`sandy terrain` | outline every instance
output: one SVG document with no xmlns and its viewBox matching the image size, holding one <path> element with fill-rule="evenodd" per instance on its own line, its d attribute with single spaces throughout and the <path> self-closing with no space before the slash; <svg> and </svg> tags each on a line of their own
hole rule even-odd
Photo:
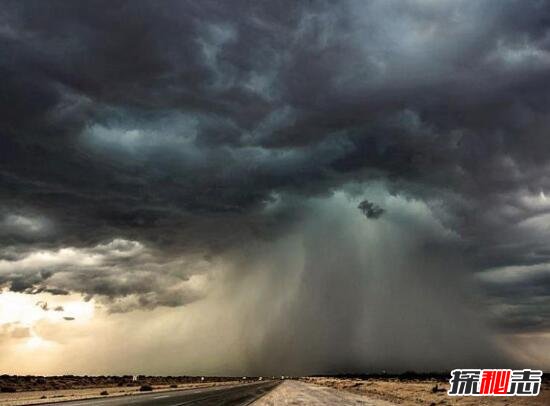
<svg viewBox="0 0 550 406">
<path fill-rule="evenodd" d="M 394 379 L 367 379 L 369 380 L 330 378 L 303 378 L 302 381 L 321 386 L 334 388 L 356 394 L 361 394 L 376 399 L 381 399 L 404 405 L 462 405 L 466 406 L 481 405 L 518 405 L 525 406 L 550 405 L 550 382 L 544 382 L 538 397 L 450 397 L 446 394 L 450 384 L 446 382 L 431 380 L 415 380 L 405 381 Z M 440 390 L 434 393 L 432 390 L 436 384 Z"/>
<path fill-rule="evenodd" d="M 550 405 L 550 382 L 544 382 L 539 397 L 449 397 L 446 393 L 449 383 L 434 379 L 416 379 L 402 380 L 395 378 L 375 378 L 363 379 L 320 377 L 308 377 L 298 380 L 286 380 L 274 390 L 253 404 L 257 406 L 300 405 L 371 405 L 375 406 L 406 405 L 462 405 L 466 406 L 481 405 L 516 405 L 525 406 Z M 0 406 L 15 406 L 102 397 L 101 392 L 106 390 L 109 394 L 104 397 L 133 395 L 140 392 L 138 386 L 129 387 L 110 386 L 92 388 L 24 391 L 13 393 L 0 393 Z M 234 385 L 235 381 L 222 382 L 186 383 L 178 385 L 177 389 L 187 389 L 227 385 Z M 154 385 L 155 392 L 175 390 L 168 385 Z M 434 385 L 438 385 L 439 391 L 433 392 Z"/>
<path fill-rule="evenodd" d="M 326 387 L 288 379 L 267 395 L 252 404 L 254 406 L 304 405 L 329 406 L 336 405 L 350 406 L 355 405 L 386 406 L 394 405 L 391 403 L 383 400 L 375 399 L 370 399 L 363 395 L 354 394 L 346 391 L 341 391 Z"/>
<path fill-rule="evenodd" d="M 0 406 L 18 406 L 30 404 L 36 404 L 95 398 L 100 397 L 122 396 L 133 395 L 139 392 L 139 387 L 106 387 L 102 388 L 71 389 L 57 390 L 33 391 L 27 391 L 12 393 L 0 393 Z M 203 388 L 215 386 L 234 385 L 234 381 L 229 382 L 220 382 L 202 383 L 180 384 L 177 388 L 179 390 L 184 389 Z M 154 386 L 154 392 L 160 392 L 174 390 L 175 388 L 171 388 L 167 385 L 161 386 Z M 109 395 L 101 395 L 102 391 L 107 391 Z M 147 394 L 152 392 L 143 392 Z"/>
</svg>

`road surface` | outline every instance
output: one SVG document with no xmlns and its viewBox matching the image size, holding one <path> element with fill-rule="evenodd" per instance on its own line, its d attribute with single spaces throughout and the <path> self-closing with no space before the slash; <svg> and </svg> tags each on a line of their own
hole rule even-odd
<svg viewBox="0 0 550 406">
<path fill-rule="evenodd" d="M 280 381 L 265 381 L 260 383 L 244 384 L 229 386 L 208 388 L 181 390 L 115 397 L 64 402 L 60 403 L 49 403 L 44 405 L 51 406 L 120 406 L 126 405 L 137 406 L 177 406 L 198 405 L 203 406 L 212 405 L 241 406 L 248 405 L 265 394 L 270 391 L 278 385 Z"/>
</svg>

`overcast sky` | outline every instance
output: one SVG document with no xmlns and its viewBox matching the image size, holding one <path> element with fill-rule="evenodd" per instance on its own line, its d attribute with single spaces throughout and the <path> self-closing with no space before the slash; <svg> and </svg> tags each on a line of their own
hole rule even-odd
<svg viewBox="0 0 550 406">
<path fill-rule="evenodd" d="M 246 1 L 0 1 L 0 370 L 7 373 L 80 373 L 235 374 L 356 372 L 386 370 L 439 370 L 466 367 L 550 367 L 550 4 L 545 1 Z"/>
</svg>

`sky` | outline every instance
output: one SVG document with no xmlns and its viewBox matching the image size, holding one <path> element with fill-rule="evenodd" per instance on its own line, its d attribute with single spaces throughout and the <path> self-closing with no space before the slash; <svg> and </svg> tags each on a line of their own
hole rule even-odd
<svg viewBox="0 0 550 406">
<path fill-rule="evenodd" d="M 193 374 L 236 375 L 427 371 L 477 367 L 518 367 L 550 369 L 550 5 L 549 1 L 463 0 L 275 1 L 0 1 L 0 372 L 16 374 Z"/>
</svg>

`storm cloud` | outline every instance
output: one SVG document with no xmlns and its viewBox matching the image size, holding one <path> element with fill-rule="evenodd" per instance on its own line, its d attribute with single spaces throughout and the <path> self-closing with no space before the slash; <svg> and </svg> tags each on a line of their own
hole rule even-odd
<svg viewBox="0 0 550 406">
<path fill-rule="evenodd" d="M 373 203 L 372 203 L 367 200 L 363 200 L 358 206 L 358 208 L 367 218 L 371 218 L 374 219 L 378 218 L 384 213 L 384 209 L 380 207 Z"/>
<path fill-rule="evenodd" d="M 248 348 L 239 362 L 254 371 L 275 370 L 281 358 L 294 373 L 363 370 L 370 368 L 447 368 L 445 347 L 455 342 L 459 359 L 498 362 L 505 358 L 491 346 L 494 333 L 548 332 L 550 308 L 549 264 L 550 171 L 550 4 L 545 1 L 345 1 L 341 2 L 205 1 L 2 1 L 0 13 L 0 287 L 25 294 L 80 295 L 105 307 L 112 314 L 204 303 L 211 313 L 231 308 L 240 328 L 251 322 L 259 333 L 244 339 L 228 328 L 227 334 Z M 408 353 L 404 343 L 390 340 L 406 331 L 417 355 Z M 481 341 L 472 344 L 460 331 L 478 331 Z M 454 316 L 457 329 L 442 327 Z"/>
</svg>

